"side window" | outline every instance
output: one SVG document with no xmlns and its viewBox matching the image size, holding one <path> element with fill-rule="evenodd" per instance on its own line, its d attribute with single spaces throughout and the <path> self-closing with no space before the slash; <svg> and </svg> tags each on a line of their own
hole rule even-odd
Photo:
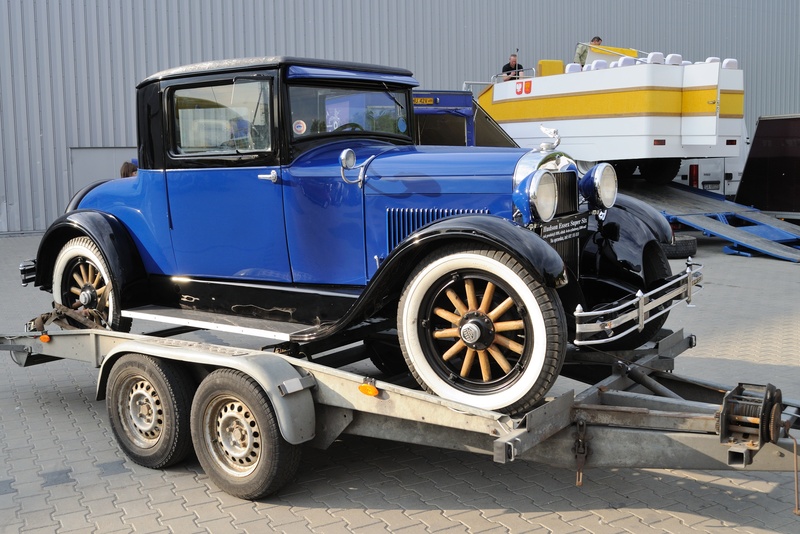
<svg viewBox="0 0 800 534">
<path fill-rule="evenodd" d="M 271 138 L 271 87 L 269 81 L 245 79 L 218 85 L 177 89 L 172 96 L 172 106 L 176 135 L 174 151 L 179 154 L 232 154 L 250 151 L 268 151 L 272 149 Z"/>
</svg>

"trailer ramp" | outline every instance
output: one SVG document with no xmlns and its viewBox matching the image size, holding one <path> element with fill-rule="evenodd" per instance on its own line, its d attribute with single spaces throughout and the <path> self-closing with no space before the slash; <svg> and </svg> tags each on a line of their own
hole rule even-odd
<svg viewBox="0 0 800 534">
<path fill-rule="evenodd" d="M 705 236 L 718 237 L 731 243 L 724 249 L 726 253 L 742 255 L 761 254 L 793 262 L 800 262 L 800 226 L 794 225 L 765 214 L 755 208 L 724 200 L 721 196 L 675 183 L 665 185 L 651 184 L 643 180 L 629 180 L 621 182 L 621 192 L 646 202 L 661 212 L 670 223 L 679 223 L 703 232 Z"/>
</svg>

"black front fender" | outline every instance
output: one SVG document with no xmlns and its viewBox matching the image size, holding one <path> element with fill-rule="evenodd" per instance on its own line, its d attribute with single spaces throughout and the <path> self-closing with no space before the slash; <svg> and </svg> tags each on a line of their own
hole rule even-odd
<svg viewBox="0 0 800 534">
<path fill-rule="evenodd" d="M 343 318 L 327 328 L 317 337 L 324 337 L 374 314 L 398 298 L 408 277 L 414 268 L 426 255 L 447 244 L 455 242 L 470 243 L 480 246 L 489 246 L 508 253 L 521 263 L 530 274 L 542 283 L 550 287 L 559 288 L 568 282 L 567 272 L 563 260 L 553 248 L 537 234 L 506 219 L 499 217 L 483 215 L 463 215 L 444 219 L 430 224 L 410 235 L 393 250 L 380 266 L 365 290 Z"/>
<path fill-rule="evenodd" d="M 87 210 L 79 210 L 66 213 L 53 222 L 42 238 L 37 253 L 35 285 L 45 290 L 52 290 L 53 269 L 58 255 L 63 246 L 71 239 L 82 236 L 90 238 L 98 247 L 109 269 L 113 284 L 122 290 L 120 294 L 123 307 L 132 300 L 137 291 L 133 289 L 136 282 L 146 280 L 145 271 L 137 250 L 126 227 L 116 218 L 106 213 Z"/>
<path fill-rule="evenodd" d="M 589 237 L 584 244 L 581 256 L 581 275 L 611 279 L 630 284 L 633 288 L 643 288 L 645 283 L 643 269 L 644 255 L 648 247 L 671 242 L 672 233 L 669 225 L 665 218 L 653 208 L 635 199 L 627 197 L 620 206 L 616 205 L 605 212 L 603 220 L 598 217 L 590 217 Z"/>
</svg>

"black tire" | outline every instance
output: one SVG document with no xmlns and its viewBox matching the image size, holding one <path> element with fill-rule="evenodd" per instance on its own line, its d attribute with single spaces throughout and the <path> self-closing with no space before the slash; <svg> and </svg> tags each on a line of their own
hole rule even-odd
<svg viewBox="0 0 800 534">
<path fill-rule="evenodd" d="M 681 160 L 677 158 L 661 158 L 657 159 L 648 159 L 639 161 L 639 169 L 642 176 L 648 183 L 661 185 L 670 183 L 677 175 L 680 169 Z"/>
<path fill-rule="evenodd" d="M 364 346 L 371 361 L 379 371 L 388 376 L 393 376 L 408 373 L 409 369 L 398 341 L 395 335 L 394 340 L 369 338 L 364 340 Z"/>
<path fill-rule="evenodd" d="M 121 316 L 120 304 L 120 292 L 113 282 L 114 278 L 96 244 L 87 237 L 77 237 L 67 242 L 59 252 L 54 265 L 52 287 L 54 301 L 78 312 L 95 323 L 97 327 L 126 332 L 130 331 L 132 320 Z M 69 320 L 73 326 L 82 327 L 80 323 Z"/>
<path fill-rule="evenodd" d="M 512 415 L 526 412 L 545 395 L 557 377 L 565 356 L 567 327 L 564 313 L 555 291 L 536 280 L 523 266 L 507 253 L 487 248 L 472 249 L 456 246 L 450 246 L 428 256 L 409 276 L 398 306 L 398 333 L 403 354 L 413 376 L 424 389 L 445 398 L 484 409 L 499 410 Z"/>
<path fill-rule="evenodd" d="M 618 161 L 613 161 L 612 164 L 614 168 L 617 175 L 618 179 L 623 180 L 632 179 L 637 168 L 638 164 L 638 160 L 620 160 Z"/>
<path fill-rule="evenodd" d="M 662 284 L 664 280 L 672 275 L 672 271 L 663 248 L 657 243 L 653 242 L 646 246 L 643 252 L 643 270 L 645 282 L 645 292 L 649 291 Z M 661 315 L 645 325 L 641 331 L 635 330 L 620 339 L 601 346 L 605 349 L 610 350 L 631 350 L 637 348 L 651 340 L 660 330 L 668 318 L 669 312 Z M 630 325 L 622 325 L 621 330 L 627 329 Z"/>
<path fill-rule="evenodd" d="M 668 259 L 684 259 L 690 256 L 695 256 L 697 252 L 697 240 L 694 236 L 682 234 L 675 234 L 675 244 L 661 244 Z"/>
<path fill-rule="evenodd" d="M 136 463 L 154 469 L 173 465 L 183 460 L 191 450 L 190 415 L 192 385 L 184 374 L 170 361 L 139 354 L 128 354 L 120 358 L 113 366 L 106 387 L 106 404 L 112 430 L 120 446 L 127 456 Z"/>
<path fill-rule="evenodd" d="M 228 369 L 219 369 L 207 376 L 199 386 L 192 405 L 191 424 L 192 439 L 199 462 L 212 481 L 222 490 L 234 496 L 244 499 L 259 499 L 277 491 L 296 474 L 300 461 L 300 447 L 289 443 L 281 435 L 276 416 L 267 395 L 255 380 L 239 371 Z"/>
</svg>

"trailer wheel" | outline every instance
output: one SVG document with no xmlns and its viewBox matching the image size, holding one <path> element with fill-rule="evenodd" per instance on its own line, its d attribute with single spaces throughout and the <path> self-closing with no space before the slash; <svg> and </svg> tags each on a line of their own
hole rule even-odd
<svg viewBox="0 0 800 534">
<path fill-rule="evenodd" d="M 120 308 L 119 289 L 112 284 L 113 277 L 97 245 L 87 237 L 77 237 L 67 242 L 58 254 L 54 267 L 52 285 L 54 301 L 78 312 L 89 320 L 95 322 L 98 328 L 106 328 L 126 332 L 130 330 L 132 322 L 130 318 L 122 318 Z M 82 327 L 78 322 L 68 319 L 73 326 Z"/>
<path fill-rule="evenodd" d="M 680 169 L 681 160 L 677 158 L 658 158 L 654 159 L 647 159 L 639 161 L 639 169 L 642 176 L 649 183 L 662 185 L 670 183 L 677 175 Z"/>
<path fill-rule="evenodd" d="M 652 243 L 643 250 L 643 270 L 645 282 L 645 291 L 649 291 L 662 284 L 664 280 L 672 275 L 672 271 L 662 246 L 657 243 Z M 621 338 L 603 345 L 604 350 L 631 350 L 639 347 L 653 338 L 660 330 L 668 318 L 669 311 L 646 324 L 641 331 L 635 330 Z M 629 328 L 629 325 L 622 325 L 621 329 Z M 657 312 L 658 308 L 651 313 Z"/>
<path fill-rule="evenodd" d="M 189 419 L 192 386 L 186 376 L 170 361 L 139 354 L 129 354 L 120 358 L 113 366 L 106 387 L 107 408 L 112 430 L 120 446 L 128 457 L 138 464 L 151 468 L 167 467 L 183 460 L 191 450 Z"/>
<path fill-rule="evenodd" d="M 300 460 L 300 448 L 287 442 L 281 435 L 275 413 L 266 394 L 255 380 L 239 371 L 228 369 L 219 369 L 207 376 L 199 386 L 192 405 L 191 424 L 192 439 L 199 462 L 214 483 L 221 489 L 234 496 L 244 499 L 257 499 L 276 492 L 296 474 Z"/>
<path fill-rule="evenodd" d="M 478 407 L 513 414 L 526 412 L 550 389 L 560 370 L 565 354 L 567 330 L 565 316 L 555 291 L 536 280 L 523 266 L 507 253 L 486 248 L 472 250 L 457 246 L 450 246 L 428 256 L 411 274 L 400 299 L 398 311 L 398 332 L 404 356 L 413 375 L 423 388 L 442 397 Z"/>
</svg>

